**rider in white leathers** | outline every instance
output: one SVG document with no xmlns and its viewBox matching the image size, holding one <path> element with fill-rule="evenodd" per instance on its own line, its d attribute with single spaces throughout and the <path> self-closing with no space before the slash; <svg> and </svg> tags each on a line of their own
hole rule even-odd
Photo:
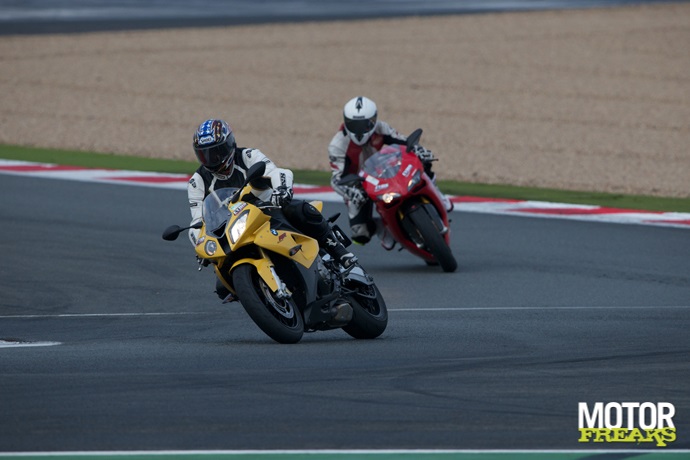
<svg viewBox="0 0 690 460">
<path fill-rule="evenodd" d="M 357 261 L 356 257 L 343 246 L 335 235 L 322 214 L 307 201 L 293 199 L 293 174 L 290 170 L 278 167 L 258 149 L 236 147 L 234 134 L 226 122 L 218 119 L 209 119 L 202 123 L 194 133 L 193 146 L 196 156 L 201 165 L 191 177 L 187 187 L 189 204 L 192 218 L 190 226 L 202 220 L 202 200 L 214 190 L 229 187 L 239 187 L 243 185 L 250 167 L 259 162 L 265 163 L 265 189 L 252 191 L 259 200 L 266 201 L 281 207 L 285 216 L 295 228 L 318 241 L 320 246 L 328 252 L 342 267 L 347 269 Z M 200 230 L 190 228 L 189 235 L 191 243 L 195 246 Z M 217 289 L 218 294 L 223 298 L 227 290 L 220 285 Z"/>
<path fill-rule="evenodd" d="M 271 201 L 273 191 L 284 187 L 287 194 L 291 193 L 293 182 L 293 174 L 291 170 L 279 168 L 258 149 L 234 147 L 232 164 L 226 166 L 217 172 L 213 172 L 203 165 L 199 167 L 189 180 L 187 188 L 190 208 L 192 218 L 190 226 L 202 220 L 202 203 L 205 197 L 213 190 L 229 187 L 240 187 L 244 182 L 249 168 L 259 162 L 264 162 L 266 166 L 264 175 L 269 181 L 268 188 L 262 192 L 252 191 L 261 201 Z M 195 245 L 199 233 L 199 229 L 190 229 L 189 233 L 190 241 Z"/>
<path fill-rule="evenodd" d="M 377 119 L 377 105 L 370 99 L 359 96 L 348 101 L 343 110 L 344 121 L 328 146 L 329 159 L 332 172 L 331 185 L 336 192 L 343 197 L 348 208 L 352 240 L 360 244 L 365 244 L 370 241 L 372 235 L 378 232 L 382 240 L 382 245 L 387 249 L 392 249 L 394 243 L 383 237 L 383 231 L 373 219 L 373 205 L 360 185 L 340 185 L 339 181 L 345 175 L 358 173 L 366 160 L 385 146 L 393 144 L 406 145 L 406 137 L 400 134 L 387 123 Z M 435 175 L 431 170 L 431 163 L 434 159 L 433 152 L 417 145 L 416 153 L 424 165 L 426 172 L 435 184 Z M 448 211 L 452 210 L 454 204 L 439 191 Z"/>
</svg>

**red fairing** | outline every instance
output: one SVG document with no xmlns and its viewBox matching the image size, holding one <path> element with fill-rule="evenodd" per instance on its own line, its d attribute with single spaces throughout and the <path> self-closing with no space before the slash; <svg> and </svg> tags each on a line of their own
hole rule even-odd
<svg viewBox="0 0 690 460">
<path fill-rule="evenodd" d="M 432 185 L 431 180 L 425 172 L 422 163 L 415 154 L 408 152 L 404 146 L 392 145 L 384 148 L 368 160 L 359 174 L 364 179 L 363 186 L 365 191 L 375 204 L 376 208 L 382 219 L 383 223 L 398 242 L 411 252 L 430 262 L 435 260 L 433 255 L 410 240 L 401 226 L 401 220 L 404 211 L 414 202 L 428 202 L 433 204 L 448 231 L 443 236 L 447 244 L 450 244 L 450 229 L 447 212 L 436 188 Z M 415 182 L 417 176 L 419 180 L 413 185 L 409 185 Z"/>
<path fill-rule="evenodd" d="M 364 146 L 359 146 L 350 140 L 345 154 L 349 161 L 345 163 L 349 165 L 348 170 L 344 171 L 344 175 L 349 174 L 357 174 L 361 168 L 360 162 L 362 151 Z M 381 150 L 384 144 L 383 135 L 374 132 L 365 145 L 370 145 L 377 151 Z"/>
</svg>

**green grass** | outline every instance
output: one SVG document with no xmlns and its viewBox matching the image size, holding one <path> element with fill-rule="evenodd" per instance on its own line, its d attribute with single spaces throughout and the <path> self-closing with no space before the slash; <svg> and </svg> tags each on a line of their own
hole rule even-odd
<svg viewBox="0 0 690 460">
<path fill-rule="evenodd" d="M 570 191 L 506 185 L 494 185 L 452 181 L 440 181 L 439 186 L 444 193 L 455 195 L 465 195 L 496 198 L 505 198 L 566 203 L 599 205 L 609 207 L 657 211 L 690 212 L 690 198 L 674 198 L 634 195 L 615 194 L 581 191 Z M 191 174 L 199 165 L 194 161 L 170 160 L 87 152 L 25 147 L 6 145 L 0 145 L 0 158 L 88 167 Z M 295 182 L 306 184 L 329 185 L 330 172 L 311 170 L 294 170 Z"/>
<path fill-rule="evenodd" d="M 192 161 L 174 160 L 167 160 L 110 154 L 26 147 L 6 145 L 0 145 L 0 158 L 18 160 L 97 168 L 117 169 L 173 173 L 191 173 L 198 167 L 198 163 Z"/>
</svg>

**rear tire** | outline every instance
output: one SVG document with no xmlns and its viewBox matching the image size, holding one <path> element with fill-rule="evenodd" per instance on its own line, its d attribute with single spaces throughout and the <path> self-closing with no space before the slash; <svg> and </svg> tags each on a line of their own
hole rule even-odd
<svg viewBox="0 0 690 460">
<path fill-rule="evenodd" d="M 416 228 L 427 249 L 441 266 L 444 272 L 454 272 L 457 268 L 457 263 L 447 243 L 426 212 L 419 208 L 418 210 L 409 214 L 411 221 Z"/>
<path fill-rule="evenodd" d="M 254 267 L 248 264 L 242 264 L 235 269 L 232 274 L 233 283 L 237 294 L 244 309 L 262 331 L 277 342 L 285 344 L 296 343 L 300 341 L 304 332 L 304 324 L 302 314 L 292 298 L 286 299 L 277 298 L 271 290 L 261 278 Z"/>
<path fill-rule="evenodd" d="M 386 329 L 388 320 L 387 309 L 385 302 L 378 288 L 374 285 L 360 287 L 361 295 L 352 295 L 348 296 L 348 300 L 353 309 L 353 319 L 342 329 L 348 334 L 356 339 L 373 339 L 381 335 Z"/>
</svg>

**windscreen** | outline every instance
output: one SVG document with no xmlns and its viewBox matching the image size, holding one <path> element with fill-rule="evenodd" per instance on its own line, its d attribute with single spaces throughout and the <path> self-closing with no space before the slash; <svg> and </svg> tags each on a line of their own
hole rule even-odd
<svg viewBox="0 0 690 460">
<path fill-rule="evenodd" d="M 228 204 L 231 198 L 238 188 L 230 187 L 212 191 L 203 201 L 202 216 L 204 222 L 209 233 L 220 235 L 229 219 L 230 213 L 228 209 Z"/>
<path fill-rule="evenodd" d="M 398 172 L 401 166 L 401 154 L 399 146 L 390 146 L 383 149 L 366 160 L 363 166 L 363 171 L 372 176 L 383 179 L 388 179 L 394 177 Z"/>
</svg>

